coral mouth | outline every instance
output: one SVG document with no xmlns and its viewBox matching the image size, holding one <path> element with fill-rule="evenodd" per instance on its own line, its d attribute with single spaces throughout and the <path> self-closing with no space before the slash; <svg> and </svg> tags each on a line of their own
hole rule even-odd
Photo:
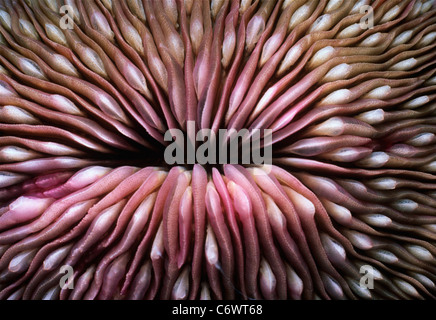
<svg viewBox="0 0 436 320">
<path fill-rule="evenodd" d="M 230 299 L 434 299 L 436 295 L 436 103 L 436 8 L 433 0 L 352 1 L 334 0 L 125 0 L 0 0 L 0 299 Z"/>
</svg>

